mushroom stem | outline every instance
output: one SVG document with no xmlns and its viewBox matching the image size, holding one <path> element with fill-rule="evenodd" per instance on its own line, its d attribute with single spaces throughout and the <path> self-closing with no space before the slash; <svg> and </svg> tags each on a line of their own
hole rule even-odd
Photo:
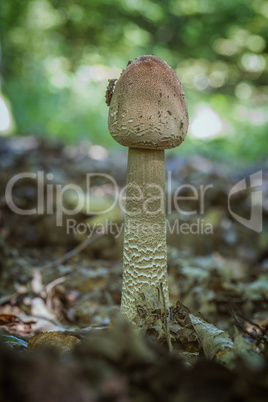
<svg viewBox="0 0 268 402">
<path fill-rule="evenodd" d="M 121 312 L 125 315 L 133 322 L 139 322 L 137 306 L 137 300 L 141 299 L 141 291 L 148 287 L 160 288 L 162 282 L 166 308 L 169 304 L 168 286 L 167 279 L 166 234 L 166 217 L 165 206 L 166 202 L 165 189 L 165 159 L 164 150 L 143 149 L 129 148 L 127 178 L 124 252 L 123 285 L 121 307 Z"/>
</svg>

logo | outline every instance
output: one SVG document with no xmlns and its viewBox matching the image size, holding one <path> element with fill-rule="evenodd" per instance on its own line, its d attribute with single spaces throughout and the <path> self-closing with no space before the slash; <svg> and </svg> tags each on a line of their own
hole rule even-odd
<svg viewBox="0 0 268 402">
<path fill-rule="evenodd" d="M 247 219 L 234 212 L 231 208 L 231 197 L 238 192 L 247 190 L 247 186 L 246 179 L 244 179 L 235 184 L 231 189 L 228 196 L 228 208 L 230 213 L 236 221 L 240 223 L 244 226 L 259 233 L 262 231 L 262 192 L 261 188 L 262 184 L 262 171 L 259 171 L 249 176 L 251 193 L 250 200 L 250 218 Z"/>
</svg>

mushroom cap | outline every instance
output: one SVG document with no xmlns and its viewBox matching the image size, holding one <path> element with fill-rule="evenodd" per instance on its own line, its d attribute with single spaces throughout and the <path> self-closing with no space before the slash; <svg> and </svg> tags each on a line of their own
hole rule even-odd
<svg viewBox="0 0 268 402">
<path fill-rule="evenodd" d="M 188 127 L 188 112 L 184 92 L 180 81 L 175 72 L 168 64 L 158 57 L 151 55 L 147 55 L 141 57 L 130 63 L 122 73 L 115 87 L 112 97 L 109 110 L 108 126 L 110 133 L 115 140 L 122 145 L 135 148 L 159 149 L 160 150 L 172 148 L 179 146 L 184 139 L 186 135 Z"/>
</svg>

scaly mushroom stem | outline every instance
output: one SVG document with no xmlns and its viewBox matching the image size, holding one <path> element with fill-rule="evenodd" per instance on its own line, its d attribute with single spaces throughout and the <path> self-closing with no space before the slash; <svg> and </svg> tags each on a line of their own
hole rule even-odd
<svg viewBox="0 0 268 402">
<path fill-rule="evenodd" d="M 135 322 L 139 321 L 137 308 L 137 300 L 141 298 L 141 291 L 147 287 L 152 287 L 160 289 L 160 284 L 162 281 L 166 307 L 169 307 L 169 301 L 167 277 L 166 229 L 165 194 L 165 161 L 164 150 L 142 149 L 129 148 L 127 178 L 125 227 L 124 248 L 123 287 L 122 293 L 121 311 L 130 320 Z"/>
</svg>

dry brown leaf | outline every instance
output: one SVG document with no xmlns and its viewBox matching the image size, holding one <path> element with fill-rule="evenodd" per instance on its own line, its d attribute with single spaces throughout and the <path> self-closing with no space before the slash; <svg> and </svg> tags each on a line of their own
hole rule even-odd
<svg viewBox="0 0 268 402">
<path fill-rule="evenodd" d="M 215 358 L 217 354 L 226 350 L 230 350 L 233 346 L 233 342 L 229 337 L 228 333 L 224 332 L 225 331 L 220 330 L 213 325 L 208 323 L 192 314 L 189 315 L 189 316 L 193 325 L 194 329 L 197 334 L 206 357 L 210 359 Z"/>
<path fill-rule="evenodd" d="M 247 365 L 251 365 L 258 369 L 262 368 L 264 364 L 262 357 L 252 348 L 252 346 L 245 341 L 241 334 L 237 333 L 233 342 L 230 338 L 228 333 L 218 329 L 213 325 L 208 323 L 190 313 L 190 318 L 192 322 L 194 329 L 197 334 L 205 355 L 208 359 L 215 359 L 229 368 L 233 369 L 237 367 L 238 356 Z"/>
<path fill-rule="evenodd" d="M 77 337 L 70 335 L 57 331 L 53 332 L 43 332 L 30 338 L 28 344 L 28 349 L 32 350 L 36 350 L 46 348 L 55 350 L 57 353 L 62 355 L 67 353 L 77 344 L 81 342 Z"/>
</svg>

